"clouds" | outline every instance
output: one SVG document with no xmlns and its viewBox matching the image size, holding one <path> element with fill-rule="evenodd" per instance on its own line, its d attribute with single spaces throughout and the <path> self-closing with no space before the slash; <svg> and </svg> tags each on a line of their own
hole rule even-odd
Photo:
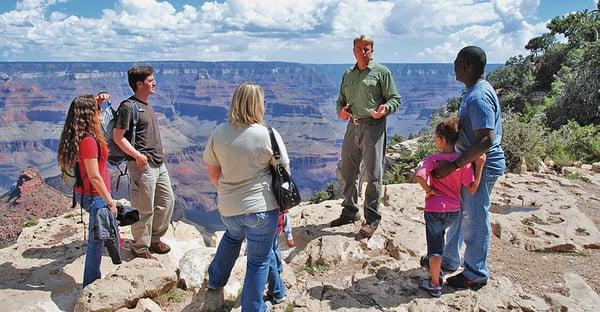
<svg viewBox="0 0 600 312">
<path fill-rule="evenodd" d="M 501 62 L 514 55 L 527 53 L 524 47 L 530 39 L 541 34 L 546 30 L 545 26 L 546 22 L 534 23 L 527 22 L 535 13 L 539 5 L 539 0 L 493 0 L 489 3 L 495 16 L 489 23 L 464 23 L 462 29 L 451 32 L 443 42 L 434 46 L 423 49 L 417 56 L 423 59 L 432 59 L 439 62 L 452 60 L 460 49 L 467 45 L 476 45 L 484 48 L 492 61 Z M 462 13 L 467 16 L 478 15 L 480 11 L 470 10 Z M 466 0 L 462 2 L 475 2 Z"/>
<path fill-rule="evenodd" d="M 389 58 L 381 60 L 386 62 L 411 61 L 452 61 L 457 49 L 466 44 L 477 44 L 500 55 L 512 55 L 519 51 L 529 38 L 542 32 L 543 25 L 529 22 L 539 5 L 539 0 L 406 0 L 384 1 L 352 0 L 234 0 L 197 2 L 176 7 L 167 0 L 117 0 L 112 6 L 102 8 L 95 17 L 91 18 L 56 10 L 56 5 L 69 0 L 19 0 L 14 10 L 0 14 L 0 40 L 1 60 L 58 60 L 62 61 L 111 60 L 127 61 L 150 60 L 274 60 L 329 63 L 352 62 L 351 40 L 357 33 L 371 34 L 378 42 L 378 55 Z M 388 52 L 398 49 L 399 43 L 416 47 L 401 54 Z"/>
</svg>

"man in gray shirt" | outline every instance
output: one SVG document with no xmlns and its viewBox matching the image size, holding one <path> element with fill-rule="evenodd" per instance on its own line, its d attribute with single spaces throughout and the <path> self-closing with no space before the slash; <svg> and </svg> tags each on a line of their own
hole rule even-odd
<svg viewBox="0 0 600 312">
<path fill-rule="evenodd" d="M 141 219 L 130 227 L 135 241 L 133 251 L 136 257 L 147 258 L 153 258 L 150 252 L 161 254 L 168 253 L 171 248 L 159 239 L 165 234 L 171 220 L 174 204 L 174 196 L 169 175 L 164 162 L 164 150 L 162 146 L 157 119 L 148 101 L 149 96 L 155 93 L 156 84 L 151 66 L 135 66 L 128 71 L 128 82 L 135 94 L 119 106 L 113 131 L 113 139 L 120 149 L 132 158 L 128 163 L 128 173 L 130 180 L 130 199 L 133 206 L 139 210 Z M 138 109 L 139 119 L 136 128 L 135 142 L 129 142 L 125 137 L 131 137 L 133 114 L 133 109 Z"/>
</svg>

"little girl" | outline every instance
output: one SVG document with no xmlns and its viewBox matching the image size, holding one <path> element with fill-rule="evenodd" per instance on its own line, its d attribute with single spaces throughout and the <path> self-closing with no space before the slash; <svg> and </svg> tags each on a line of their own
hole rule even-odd
<svg viewBox="0 0 600 312">
<path fill-rule="evenodd" d="M 458 139 L 459 127 L 459 119 L 455 117 L 450 117 L 438 124 L 435 130 L 435 145 L 440 152 L 431 155 L 425 158 L 421 167 L 417 169 L 416 179 L 426 193 L 425 199 L 424 216 L 426 226 L 427 256 L 429 268 L 431 277 L 419 280 L 419 287 L 435 297 L 440 297 L 442 293 L 440 272 L 441 268 L 441 259 L 443 254 L 445 230 L 452 224 L 458 220 L 461 206 L 460 195 L 463 184 L 470 194 L 474 194 L 479 186 L 484 163 L 486 158 L 484 154 L 474 162 L 475 168 L 470 163 L 457 169 L 448 176 L 438 179 L 431 176 L 430 172 L 437 167 L 436 161 L 443 160 L 452 162 L 461 155 L 455 152 L 454 145 Z"/>
</svg>

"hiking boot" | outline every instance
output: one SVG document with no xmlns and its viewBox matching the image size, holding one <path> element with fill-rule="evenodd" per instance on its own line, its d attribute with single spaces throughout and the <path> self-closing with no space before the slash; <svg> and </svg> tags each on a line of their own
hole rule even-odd
<svg viewBox="0 0 600 312">
<path fill-rule="evenodd" d="M 372 223 L 368 224 L 366 223 L 364 224 L 363 224 L 359 231 L 356 235 L 355 239 L 357 240 L 361 240 L 365 238 L 367 238 L 367 239 L 371 237 L 378 227 L 378 223 Z"/>
<path fill-rule="evenodd" d="M 465 277 L 463 273 L 461 273 L 454 276 L 452 276 L 446 279 L 446 284 L 454 288 L 466 288 L 474 290 L 478 290 L 484 286 L 487 285 L 487 278 L 483 280 L 477 281 L 469 280 L 469 279 Z"/>
<path fill-rule="evenodd" d="M 336 219 L 330 222 L 330 226 L 332 227 L 336 227 L 344 225 L 353 223 L 360 220 L 360 216 L 359 214 L 355 214 L 353 217 L 342 215 Z"/>
<path fill-rule="evenodd" d="M 163 242 L 159 240 L 159 241 L 151 243 L 150 248 L 149 246 L 149 251 L 155 253 L 160 254 L 164 254 L 168 253 L 171 249 L 170 246 Z"/>
<path fill-rule="evenodd" d="M 421 256 L 420 261 L 420 266 L 425 269 L 429 270 L 429 260 L 427 255 L 423 255 L 425 256 Z M 441 268 L 441 274 L 449 274 L 454 272 L 458 269 L 450 269 L 442 265 Z"/>
<path fill-rule="evenodd" d="M 423 278 L 419 280 L 418 285 L 419 288 L 426 291 L 427 292 L 433 297 L 440 297 L 442 294 L 442 290 L 441 283 L 439 286 L 435 286 L 431 283 L 431 279 L 429 278 Z"/>
<path fill-rule="evenodd" d="M 138 258 L 151 259 L 156 259 L 148 250 L 144 250 L 140 251 L 133 250 L 133 252 L 134 256 Z"/>
</svg>

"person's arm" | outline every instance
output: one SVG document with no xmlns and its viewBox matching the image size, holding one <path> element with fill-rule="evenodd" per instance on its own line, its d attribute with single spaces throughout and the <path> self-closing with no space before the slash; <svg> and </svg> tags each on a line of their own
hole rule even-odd
<svg viewBox="0 0 600 312">
<path fill-rule="evenodd" d="M 486 159 L 486 157 L 485 153 L 480 156 L 480 157 L 476 159 L 474 163 L 473 163 L 475 167 L 474 170 L 474 174 L 475 178 L 473 182 L 472 182 L 467 186 L 467 190 L 469 194 L 475 194 L 480 184 L 483 170 Z"/>
<path fill-rule="evenodd" d="M 401 98 L 396 88 L 395 83 L 392 76 L 390 71 L 386 69 L 381 78 L 380 83 L 382 94 L 385 100 L 385 102 L 379 105 L 378 108 L 371 113 L 372 117 L 377 119 L 393 113 L 398 109 L 401 104 Z"/>
<path fill-rule="evenodd" d="M 219 190 L 219 178 L 221 174 L 221 168 L 222 167 L 213 165 L 207 164 L 208 175 L 211 182 L 216 189 Z"/>
<path fill-rule="evenodd" d="M 435 190 L 429 186 L 424 178 L 420 176 L 416 176 L 416 179 L 419 185 L 422 187 L 426 194 L 426 198 L 428 198 L 437 194 Z"/>
<path fill-rule="evenodd" d="M 445 177 L 455 170 L 465 165 L 466 164 L 474 161 L 487 151 L 492 144 L 494 137 L 494 129 L 480 129 L 474 130 L 475 136 L 475 142 L 458 158 L 452 162 L 441 160 L 437 161 L 438 167 L 431 172 L 432 176 L 439 178 Z"/>
<path fill-rule="evenodd" d="M 86 171 L 87 176 L 88 176 L 93 187 L 107 203 L 109 208 L 113 214 L 117 213 L 116 203 L 113 199 L 111 195 L 109 190 L 107 189 L 99 170 L 98 162 L 97 158 L 91 158 L 89 159 L 85 159 L 83 160 Z"/>
<path fill-rule="evenodd" d="M 349 117 L 350 119 L 351 114 L 348 110 L 350 109 L 351 105 L 350 103 L 347 103 L 346 96 L 345 97 L 343 87 L 346 74 L 345 72 L 342 77 L 342 80 L 340 84 L 340 89 L 337 100 L 336 101 L 336 109 L 338 116 L 341 120 L 348 120 Z"/>
<path fill-rule="evenodd" d="M 134 159 L 136 163 L 139 168 L 145 168 L 148 163 L 147 157 L 135 149 L 131 143 L 124 137 L 126 129 L 113 128 L 113 140 L 121 150 Z"/>
</svg>

